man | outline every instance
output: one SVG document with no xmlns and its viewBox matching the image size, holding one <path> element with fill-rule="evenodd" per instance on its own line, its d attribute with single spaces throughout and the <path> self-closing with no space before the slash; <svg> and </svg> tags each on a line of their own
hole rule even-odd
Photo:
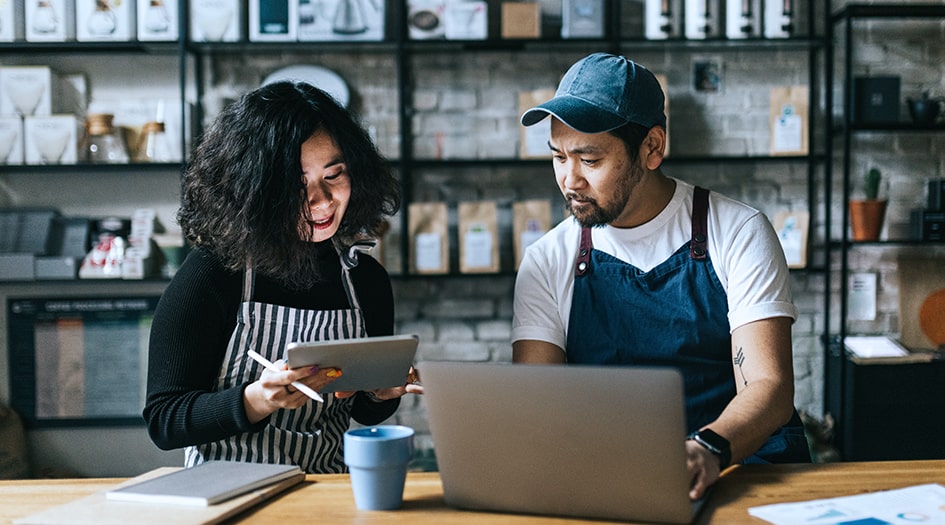
<svg viewBox="0 0 945 525">
<path fill-rule="evenodd" d="M 735 462 L 810 462 L 804 430 L 794 409 L 791 328 L 798 312 L 791 301 L 788 269 L 777 236 L 763 214 L 741 203 L 664 175 L 660 169 L 666 145 L 664 96 L 656 79 L 649 70 L 623 57 L 599 53 L 580 60 L 567 71 L 553 99 L 527 111 L 520 120 L 527 127 L 551 116 L 551 148 L 556 179 L 572 215 L 527 249 L 516 280 L 512 342 L 514 362 L 673 366 L 684 376 L 689 437 L 685 443 L 692 482 L 690 498 L 700 499 L 728 465 Z"/>
</svg>

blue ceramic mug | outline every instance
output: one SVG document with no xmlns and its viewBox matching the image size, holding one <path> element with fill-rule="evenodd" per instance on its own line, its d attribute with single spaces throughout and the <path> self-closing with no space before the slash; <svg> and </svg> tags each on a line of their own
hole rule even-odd
<svg viewBox="0 0 945 525">
<path fill-rule="evenodd" d="M 382 425 L 349 430 L 344 434 L 344 460 L 349 469 L 353 492 L 357 508 L 363 510 L 391 510 L 399 508 L 402 504 L 404 486 L 408 464 L 413 456 L 413 443 L 414 429 L 405 426 Z"/>
</svg>

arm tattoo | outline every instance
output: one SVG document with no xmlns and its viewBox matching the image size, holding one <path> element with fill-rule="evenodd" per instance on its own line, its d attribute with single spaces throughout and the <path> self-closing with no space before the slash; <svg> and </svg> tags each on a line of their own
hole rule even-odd
<svg viewBox="0 0 945 525">
<path fill-rule="evenodd" d="M 742 348 L 739 348 L 735 358 L 734 357 L 733 363 L 738 366 L 740 372 L 745 386 L 747 384 L 747 380 L 745 377 L 744 372 L 742 366 L 745 360 L 745 356 L 743 352 Z"/>
</svg>

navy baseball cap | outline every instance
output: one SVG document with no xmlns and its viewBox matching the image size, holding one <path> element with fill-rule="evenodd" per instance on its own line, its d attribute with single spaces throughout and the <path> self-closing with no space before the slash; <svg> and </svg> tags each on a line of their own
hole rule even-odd
<svg viewBox="0 0 945 525">
<path fill-rule="evenodd" d="M 646 68 L 624 57 L 603 53 L 594 53 L 577 62 L 566 72 L 557 89 L 554 98 L 527 111 L 521 117 L 522 126 L 531 126 L 551 115 L 577 131 L 590 134 L 610 131 L 632 122 L 650 128 L 657 126 L 667 127 L 664 111 L 664 94 L 655 76 Z"/>
</svg>

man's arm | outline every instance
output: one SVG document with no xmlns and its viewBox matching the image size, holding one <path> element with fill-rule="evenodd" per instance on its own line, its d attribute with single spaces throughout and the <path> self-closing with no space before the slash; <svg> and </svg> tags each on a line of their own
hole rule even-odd
<svg viewBox="0 0 945 525">
<path fill-rule="evenodd" d="M 565 364 L 565 354 L 564 350 L 554 344 L 538 340 L 519 340 L 512 343 L 513 355 L 513 362 L 517 363 L 536 364 Z"/>
<path fill-rule="evenodd" d="M 706 426 L 731 442 L 732 463 L 743 460 L 758 450 L 772 433 L 789 421 L 793 411 L 794 384 L 792 360 L 791 326 L 793 321 L 787 317 L 777 317 L 752 322 L 735 329 L 732 334 L 732 355 L 737 394 L 717 420 Z M 698 444 L 689 441 L 686 446 L 689 453 L 690 471 L 693 476 L 692 496 L 698 498 L 718 477 L 718 462 L 713 460 L 711 454 Z"/>
</svg>

